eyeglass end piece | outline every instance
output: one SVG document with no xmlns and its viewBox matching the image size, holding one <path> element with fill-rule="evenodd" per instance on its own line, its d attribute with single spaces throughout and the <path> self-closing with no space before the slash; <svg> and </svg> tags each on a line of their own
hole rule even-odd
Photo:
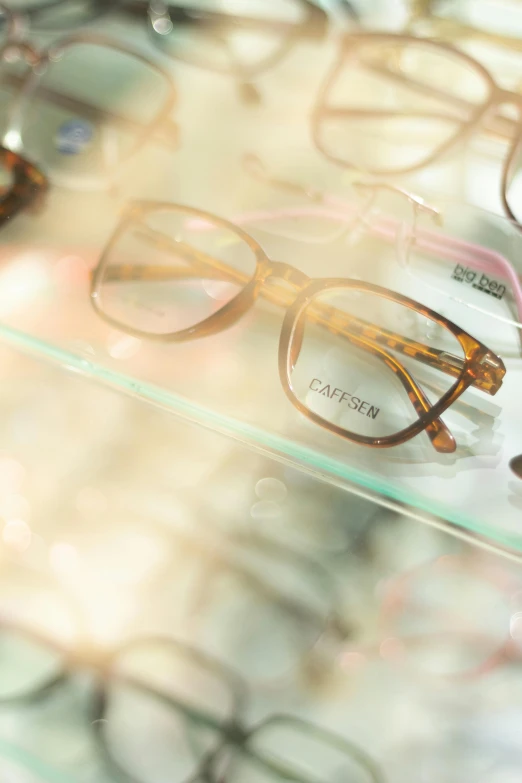
<svg viewBox="0 0 522 783">
<path fill-rule="evenodd" d="M 455 452 L 457 447 L 456 440 L 450 431 L 445 427 L 440 429 L 430 437 L 431 442 L 438 453 L 443 453 L 447 454 Z"/>
</svg>

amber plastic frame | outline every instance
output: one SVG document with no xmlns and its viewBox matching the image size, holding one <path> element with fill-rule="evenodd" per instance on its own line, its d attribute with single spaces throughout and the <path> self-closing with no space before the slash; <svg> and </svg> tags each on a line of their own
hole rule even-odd
<svg viewBox="0 0 522 783">
<path fill-rule="evenodd" d="M 196 208 L 167 202 L 135 201 L 128 205 L 119 224 L 109 241 L 92 275 L 90 296 L 95 312 L 109 324 L 134 336 L 164 342 L 182 342 L 216 334 L 233 325 L 252 307 L 259 296 L 287 309 L 279 340 L 279 375 L 286 396 L 301 413 L 316 424 L 348 440 L 371 447 L 384 448 L 402 444 L 425 430 L 434 448 L 443 454 L 456 451 L 456 440 L 440 417 L 470 385 L 494 396 L 499 389 L 506 371 L 502 360 L 481 343 L 452 322 L 434 311 L 406 297 L 379 286 L 345 278 L 328 278 L 312 279 L 291 265 L 271 259 L 257 242 L 241 228 L 225 219 Z M 394 435 L 379 437 L 362 436 L 334 425 L 311 411 L 299 401 L 292 388 L 291 373 L 299 354 L 304 314 L 314 297 L 327 289 L 349 288 L 372 293 L 411 309 L 450 331 L 461 345 L 465 358 L 455 357 L 338 311 L 334 308 L 315 305 L 313 318 L 335 334 L 342 334 L 358 347 L 378 357 L 398 376 L 418 416 L 418 420 Z M 162 247 L 179 249 L 180 245 L 165 235 L 149 228 L 144 220 L 148 214 L 157 211 L 181 212 L 189 217 L 210 222 L 234 233 L 250 247 L 257 265 L 252 276 L 245 275 L 220 261 L 189 246 L 184 246 L 193 263 L 204 270 L 204 274 L 217 273 L 244 286 L 238 294 L 218 311 L 198 324 L 178 332 L 158 335 L 132 328 L 105 314 L 99 296 L 112 249 L 130 224 L 141 222 L 151 242 Z M 436 368 L 457 379 L 454 385 L 433 406 L 406 368 L 381 346 L 386 346 Z M 111 264 L 111 278 L 115 280 L 152 279 L 157 281 L 172 279 L 173 271 L 166 267 L 126 265 L 117 267 Z M 274 285 L 274 278 L 288 285 Z"/>
<path fill-rule="evenodd" d="M 321 137 L 321 123 L 334 112 L 338 115 L 360 117 L 362 112 L 350 108 L 328 107 L 328 96 L 340 73 L 349 66 L 349 60 L 357 58 L 357 48 L 372 44 L 380 46 L 385 50 L 386 45 L 395 45 L 425 47 L 459 60 L 478 74 L 484 81 L 487 91 L 487 97 L 480 105 L 467 104 L 453 95 L 446 95 L 434 87 L 418 84 L 418 89 L 437 99 L 465 107 L 470 117 L 466 120 L 454 120 L 459 127 L 454 135 L 414 165 L 392 168 L 363 168 L 364 172 L 380 176 L 389 176 L 413 173 L 426 167 L 442 158 L 483 126 L 486 133 L 511 142 L 502 166 L 501 183 L 501 200 L 506 213 L 520 228 L 522 221 L 518 220 L 509 205 L 507 193 L 509 187 L 513 164 L 522 148 L 522 94 L 501 88 L 486 68 L 474 58 L 448 43 L 433 39 L 404 34 L 378 32 L 374 33 L 357 33 L 343 37 L 338 54 L 319 90 L 311 116 L 311 129 L 313 141 L 320 153 L 333 163 L 354 170 L 360 170 L 355 162 L 351 162 L 333 154 L 324 146 Z M 515 106 L 519 119 L 513 120 L 501 115 L 498 111 L 505 104 Z M 391 115 L 384 110 L 368 110 L 368 114 L 384 118 Z M 393 71 L 393 79 L 411 83 L 411 79 Z M 391 114 L 396 117 L 409 117 L 411 113 L 398 111 Z"/>
</svg>

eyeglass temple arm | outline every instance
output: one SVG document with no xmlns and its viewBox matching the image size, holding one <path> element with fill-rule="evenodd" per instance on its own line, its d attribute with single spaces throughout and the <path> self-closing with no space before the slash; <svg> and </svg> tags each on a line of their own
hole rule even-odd
<svg viewBox="0 0 522 783">
<path fill-rule="evenodd" d="M 383 64 L 379 65 L 377 61 L 363 63 L 368 70 L 404 85 L 411 89 L 416 88 L 422 94 L 451 105 L 457 111 L 461 113 L 461 121 L 464 133 L 475 126 L 475 120 L 481 113 L 477 106 L 449 92 L 444 91 L 428 84 L 421 83 L 401 72 L 387 67 L 385 62 L 386 52 L 382 56 Z M 417 117 L 431 119 L 438 119 L 444 122 L 448 122 L 448 115 L 441 112 L 404 111 L 381 109 L 369 109 L 323 105 L 320 110 L 318 116 L 348 117 L 352 116 L 365 117 Z M 487 134 L 504 139 L 512 139 L 517 132 L 520 126 L 519 122 L 501 114 L 498 107 L 496 115 L 490 112 L 481 120 L 485 120 L 484 129 Z M 504 91 L 514 103 L 521 105 L 522 99 L 516 92 Z M 397 51 L 390 54 L 397 56 Z"/>
<path fill-rule="evenodd" d="M 361 211 L 361 207 L 319 190 L 272 176 L 257 155 L 250 153 L 245 156 L 243 162 L 246 169 L 250 174 L 271 186 L 308 199 L 312 204 L 307 208 L 294 208 L 250 213 L 236 216 L 235 221 L 241 224 L 263 220 L 278 219 L 286 216 L 297 217 L 315 215 L 346 223 L 347 216 L 354 220 L 357 227 L 365 215 Z M 450 237 L 440 232 L 435 232 L 415 227 L 413 242 L 416 247 L 460 264 L 466 265 L 491 274 L 499 274 L 511 284 L 516 305 L 518 318 L 522 323 L 522 282 L 509 260 L 494 250 L 454 237 Z M 399 221 L 391 217 L 379 215 L 370 221 L 366 221 L 365 226 L 386 241 L 395 242 Z M 425 210 L 430 213 L 439 212 L 418 197 L 390 184 L 377 182 L 368 184 L 362 182 L 363 187 L 376 190 L 386 188 L 409 199 L 417 211 Z"/>
<path fill-rule="evenodd" d="M 72 112 L 76 115 L 83 115 L 93 120 L 115 122 L 123 127 L 132 128 L 143 131 L 143 127 L 139 123 L 120 115 L 113 111 L 107 111 L 74 97 L 67 95 L 45 86 L 39 86 L 38 90 L 40 95 L 58 107 Z M 154 127 L 153 137 L 156 141 L 167 146 L 177 147 L 179 140 L 179 126 L 172 118 L 165 117 Z M 9 86 L 20 87 L 23 82 L 23 77 L 12 73 L 3 73 L 0 79 L 0 84 L 4 83 Z"/>
<path fill-rule="evenodd" d="M 106 282 L 141 280 L 167 281 L 171 280 L 207 277 L 221 279 L 244 286 L 251 280 L 248 276 L 232 267 L 186 243 L 173 241 L 165 235 L 140 225 L 140 238 L 178 254 L 182 253 L 191 263 L 190 269 L 156 265 L 111 265 L 105 272 Z M 357 330 L 355 335 L 378 341 L 384 341 L 396 350 L 411 356 L 454 377 L 459 377 L 464 363 L 457 357 L 451 357 L 451 364 L 446 359 L 449 354 L 399 336 L 387 330 L 355 317 L 343 313 L 335 308 L 317 305 L 310 309 L 325 316 L 324 326 L 349 326 Z M 272 303 L 287 308 L 294 302 L 294 292 L 271 282 L 264 284 L 260 292 L 263 297 Z"/>
<path fill-rule="evenodd" d="M 398 339 L 393 334 L 353 317 L 346 316 L 333 308 L 317 306 L 308 310 L 306 319 L 325 327 L 332 333 L 347 338 L 352 344 L 373 355 L 386 364 L 399 378 L 420 419 L 425 416 L 432 407 L 424 392 L 407 371 L 395 358 L 376 344 L 380 337 L 387 336 L 392 346 L 401 351 Z M 219 279 L 226 278 L 243 286 L 249 282 L 248 277 L 235 270 L 183 243 L 175 243 L 171 249 L 189 256 L 193 270 L 171 270 L 167 267 L 139 267 L 135 265 L 119 267 L 111 267 L 111 273 L 107 280 L 153 279 L 162 281 L 178 279 L 209 277 L 209 264 L 211 277 Z M 450 453 L 455 450 L 455 440 L 440 417 L 425 429 L 437 452 Z M 294 298 L 293 292 L 272 283 L 261 287 L 260 293 L 266 300 L 283 307 L 291 306 Z M 444 372 L 440 358 L 431 357 L 430 362 L 414 353 L 413 344 L 406 340 L 409 349 L 408 354 L 414 359 L 431 364 Z M 352 330 L 354 323 L 362 333 L 365 325 L 372 329 L 372 335 L 364 334 L 354 334 Z M 461 373 L 444 361 L 453 377 L 459 377 Z M 335 313 L 340 314 L 338 318 L 333 317 Z M 215 260 L 218 268 L 213 268 Z M 140 274 L 143 269 L 145 275 Z M 458 361 L 457 357 L 451 357 Z"/>
<path fill-rule="evenodd" d="M 334 324 L 336 328 L 340 326 L 357 330 L 345 333 L 344 336 L 363 337 L 383 344 L 406 355 L 456 378 L 460 377 L 464 368 L 464 360 L 445 351 L 441 351 L 397 334 L 363 319 L 355 317 L 334 308 L 323 305 L 313 305 L 312 312 L 318 311 L 324 316 L 328 315 L 328 321 L 320 322 L 326 326 Z M 251 281 L 249 277 L 219 260 L 183 242 L 174 242 L 168 237 L 143 225 L 139 225 L 143 238 L 156 244 L 163 244 L 167 249 L 177 253 L 181 251 L 189 257 L 192 265 L 198 264 L 198 275 L 208 275 L 208 271 L 218 272 L 232 282 L 237 282 L 244 286 Z M 124 279 L 122 272 L 138 279 L 172 279 L 172 271 L 177 277 L 179 271 L 160 266 L 145 267 L 129 266 L 111 267 L 110 279 Z M 264 299 L 283 307 L 289 307 L 294 301 L 293 292 L 272 282 L 263 284 L 260 292 Z M 473 385 L 494 395 L 498 389 L 492 390 L 492 382 L 484 378 L 475 378 Z M 182 270 L 186 277 L 188 270 Z M 193 277 L 191 271 L 188 276 Z"/>
<path fill-rule="evenodd" d="M 307 310 L 314 319 L 320 316 L 324 319 L 317 322 L 329 328 L 343 329 L 343 336 L 360 339 L 370 340 L 384 345 L 455 378 L 459 378 L 464 368 L 464 362 L 461 358 L 398 335 L 372 323 L 325 305 L 315 305 Z M 140 224 L 141 238 L 176 253 L 183 252 L 190 260 L 193 270 L 174 270 L 165 266 L 144 266 L 130 265 L 110 266 L 106 273 L 107 281 L 140 279 L 163 280 L 199 276 L 219 273 L 229 281 L 245 285 L 251 280 L 248 276 L 215 258 L 185 243 L 175 242 L 163 234 Z M 271 281 L 260 288 L 262 297 L 279 306 L 288 307 L 293 303 L 295 297 L 292 291 Z M 471 384 L 491 394 L 496 393 L 497 389 L 491 389 L 496 384 L 487 378 L 476 377 Z"/>
</svg>

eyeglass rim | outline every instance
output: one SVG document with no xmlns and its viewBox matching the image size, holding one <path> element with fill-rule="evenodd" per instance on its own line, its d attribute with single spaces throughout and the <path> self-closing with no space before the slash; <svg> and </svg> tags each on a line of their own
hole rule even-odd
<svg viewBox="0 0 522 783">
<path fill-rule="evenodd" d="M 354 33 L 343 38 L 337 57 L 322 83 L 315 100 L 311 115 L 310 126 L 313 143 L 318 151 L 334 164 L 347 168 L 378 176 L 394 176 L 416 172 L 430 165 L 448 153 L 473 132 L 481 123 L 488 111 L 505 95 L 505 91 L 498 86 L 489 72 L 482 64 L 466 53 L 447 43 L 429 38 L 420 38 L 410 35 L 381 32 L 373 33 Z M 482 77 L 488 89 L 488 95 L 471 114 L 470 119 L 464 121 L 454 120 L 459 130 L 414 164 L 392 167 L 358 167 L 357 164 L 331 152 L 324 143 L 322 137 L 322 126 L 328 105 L 327 100 L 328 94 L 346 64 L 346 60 L 357 48 L 374 43 L 397 43 L 419 47 L 423 46 L 459 58 Z M 349 108 L 345 114 L 349 119 Z M 408 117 L 408 111 L 403 115 Z"/>
<path fill-rule="evenodd" d="M 308 720 L 301 718 L 290 713 L 278 712 L 270 715 L 248 729 L 239 748 L 240 752 L 250 755 L 261 765 L 266 765 L 266 759 L 260 754 L 249 753 L 248 744 L 255 735 L 274 725 L 289 726 L 304 734 L 313 735 L 317 741 L 328 745 L 349 757 L 364 769 L 368 776 L 368 783 L 385 783 L 386 779 L 385 775 L 378 764 L 370 754 L 360 746 L 340 734 Z M 212 775 L 212 768 L 219 760 L 219 756 L 226 750 L 227 744 L 217 749 L 209 759 L 208 768 Z M 292 780 L 299 781 L 299 771 Z M 307 779 L 303 773 L 302 781 Z"/>
<path fill-rule="evenodd" d="M 294 303 L 286 312 L 281 332 L 278 367 L 282 385 L 287 397 L 299 411 L 303 415 L 320 426 L 349 441 L 374 448 L 385 448 L 400 445 L 424 431 L 436 422 L 440 417 L 473 383 L 473 375 L 485 355 L 491 354 L 489 349 L 462 329 L 445 317 L 407 297 L 377 285 L 356 280 L 351 281 L 341 278 L 330 278 L 323 280 L 314 280 L 299 294 Z M 461 374 L 444 395 L 426 412 L 418 417 L 412 424 L 393 434 L 379 437 L 365 436 L 334 424 L 308 408 L 299 398 L 292 385 L 292 344 L 295 334 L 295 328 L 301 316 L 318 293 L 338 289 L 350 289 L 378 295 L 388 300 L 407 307 L 425 317 L 431 319 L 454 335 L 463 349 L 464 356 Z"/>
<path fill-rule="evenodd" d="M 112 326 L 121 329 L 138 338 L 146 338 L 161 342 L 184 342 L 191 339 L 198 339 L 224 329 L 227 324 L 239 320 L 250 308 L 257 297 L 257 290 L 259 286 L 259 278 L 263 276 L 269 260 L 265 252 L 252 236 L 239 227 L 225 219 L 210 212 L 186 205 L 165 202 L 136 200 L 128 203 L 114 232 L 109 239 L 91 276 L 90 299 L 94 309 L 100 317 Z M 99 294 L 103 283 L 103 273 L 108 264 L 112 250 L 134 219 L 156 212 L 176 212 L 209 221 L 237 235 L 252 250 L 255 266 L 250 281 L 226 304 L 215 313 L 191 327 L 171 333 L 167 333 L 158 335 L 130 327 L 106 314 L 100 304 Z"/>
<path fill-rule="evenodd" d="M 40 51 L 35 51 L 35 62 L 21 79 L 9 103 L 7 128 L 12 127 L 14 117 L 18 117 L 19 132 L 23 135 L 24 123 L 28 105 L 46 76 L 45 69 L 38 70 L 37 66 L 50 63 L 54 53 L 71 49 L 75 46 L 90 45 L 112 50 L 134 58 L 163 78 L 167 88 L 167 93 L 158 112 L 152 121 L 146 125 L 137 137 L 131 148 L 107 174 L 112 175 L 126 165 L 149 140 L 170 118 L 178 102 L 178 91 L 173 76 L 165 69 L 161 63 L 119 40 L 101 33 L 89 32 L 74 32 L 61 38 Z M 13 45 L 24 45 L 24 41 L 14 40 Z"/>
<path fill-rule="evenodd" d="M 226 664 L 203 651 L 174 637 L 159 635 L 131 637 L 98 661 L 99 675 L 93 683 L 89 709 L 91 721 L 90 725 L 97 745 L 105 761 L 111 768 L 125 772 L 111 751 L 104 733 L 105 718 L 109 696 L 107 688 L 111 681 L 116 680 L 158 699 L 171 707 L 169 694 L 143 682 L 138 677 L 121 674 L 113 671 L 119 657 L 141 645 L 164 645 L 182 652 L 191 664 L 196 659 L 196 664 L 215 676 L 230 697 L 230 716 L 224 719 L 209 715 L 209 719 L 219 733 L 219 743 L 208 749 L 194 771 L 210 770 L 225 749 L 231 745 L 244 748 L 253 735 L 274 724 L 290 724 L 298 729 L 318 736 L 322 742 L 327 742 L 355 760 L 371 777 L 371 783 L 384 783 L 385 778 L 376 762 L 364 749 L 345 738 L 320 726 L 289 714 L 275 713 L 251 727 L 243 726 L 243 715 L 248 697 L 248 690 L 243 679 Z M 68 677 L 69 671 L 66 660 L 70 651 L 58 642 L 20 623 L 8 623 L 1 621 L 0 626 L 42 646 L 64 656 L 64 661 L 57 674 L 34 691 L 0 701 L 4 704 L 25 702 L 40 698 L 46 692 L 61 684 Z"/>
<path fill-rule="evenodd" d="M 510 595 L 516 590 L 520 589 L 521 584 L 514 574 L 506 574 L 505 569 L 499 569 L 495 563 L 479 557 L 474 553 L 471 557 L 463 554 L 449 555 L 431 559 L 390 579 L 386 585 L 380 608 L 382 632 L 383 636 L 394 635 L 394 620 L 404 606 L 407 587 L 409 582 L 415 579 L 417 575 L 440 569 L 440 574 L 464 574 L 494 588 L 504 599 L 507 607 Z M 496 648 L 483 657 L 482 661 L 470 667 L 462 672 L 444 675 L 444 679 L 453 680 L 472 679 L 483 675 L 493 670 L 508 658 L 513 645 L 513 640 L 507 628 L 504 637 L 500 639 Z"/>
</svg>

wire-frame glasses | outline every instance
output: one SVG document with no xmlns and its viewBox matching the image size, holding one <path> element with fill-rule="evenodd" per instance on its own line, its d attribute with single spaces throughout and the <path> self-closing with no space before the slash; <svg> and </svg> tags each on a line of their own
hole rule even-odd
<svg viewBox="0 0 522 783">
<path fill-rule="evenodd" d="M 287 310 L 279 340 L 279 375 L 285 394 L 301 414 L 322 427 L 352 442 L 380 448 L 401 444 L 425 430 L 435 450 L 446 454 L 457 449 L 454 437 L 440 417 L 470 385 L 489 394 L 496 394 L 506 371 L 501 360 L 485 346 L 450 321 L 413 300 L 379 286 L 341 277 L 312 279 L 293 266 L 269 258 L 261 246 L 240 227 L 207 212 L 184 206 L 155 202 L 131 202 L 105 250 L 92 278 L 91 299 L 96 312 L 112 325 L 138 337 L 174 343 L 209 336 L 235 324 L 260 297 Z"/>
<path fill-rule="evenodd" d="M 470 330 L 476 336 L 490 341 L 492 349 L 503 356 L 520 356 L 522 333 L 522 290 L 521 279 L 522 235 L 516 223 L 506 218 L 460 202 L 438 198 L 429 201 L 403 188 L 384 182 L 357 181 L 343 187 L 343 198 L 271 173 L 256 154 L 244 156 L 244 168 L 253 177 L 268 186 L 269 207 L 252 210 L 233 217 L 240 225 L 264 230 L 279 236 L 318 245 L 334 245 L 344 241 L 351 249 L 365 238 L 381 241 L 382 248 L 377 249 L 374 242 L 368 250 L 365 265 L 384 286 L 391 280 L 407 294 L 412 288 L 416 295 L 426 292 L 435 308 L 446 313 L 449 300 L 468 309 L 466 314 Z M 396 264 L 391 263 L 387 249 L 391 247 Z"/>
<path fill-rule="evenodd" d="M 74 674 L 83 670 L 91 672 L 91 689 L 86 701 L 87 724 L 100 760 L 112 772 L 139 783 L 154 783 L 158 780 L 183 781 L 242 780 L 246 767 L 252 768 L 264 779 L 306 783 L 313 779 L 331 780 L 331 775 L 342 770 L 352 783 L 382 783 L 384 778 L 378 766 L 364 750 L 341 736 L 314 724 L 288 715 L 271 715 L 252 727 L 245 725 L 242 714 L 246 705 L 247 692 L 242 680 L 224 664 L 198 649 L 170 637 L 138 637 L 110 651 L 80 647 L 71 650 L 60 642 L 20 625 L 3 623 L 0 628 L 4 670 L 11 675 L 9 683 L 2 677 L 0 692 L 0 705 L 33 707 L 27 718 L 36 720 L 35 704 L 42 711 L 64 687 L 71 687 Z M 52 748 L 45 748 L 45 756 L 52 755 Z"/>
<path fill-rule="evenodd" d="M 407 35 L 375 33 L 347 35 L 341 45 L 338 56 L 319 92 L 312 116 L 312 130 L 316 147 L 335 164 L 379 175 L 397 175 L 419 170 L 457 149 L 464 140 L 482 131 L 505 142 L 508 147 L 502 170 L 501 199 L 506 212 L 520 224 L 522 220 L 522 194 L 519 189 L 522 179 L 522 95 L 499 87 L 488 71 L 475 59 L 449 44 Z M 502 110 L 508 104 L 517 112 L 515 119 Z"/>
<path fill-rule="evenodd" d="M 0 48 L 0 114 L 4 147 L 19 156 L 18 167 L 21 171 L 30 163 L 42 169 L 39 179 L 43 184 L 47 176 L 52 183 L 81 190 L 106 187 L 142 147 L 151 139 L 176 147 L 178 142 L 177 127 L 171 119 L 177 95 L 171 76 L 155 62 L 117 40 L 94 33 L 73 33 L 41 50 L 27 40 L 24 20 L 0 4 L 1 35 Z M 15 197 L 15 192 L 4 195 L 4 202 Z"/>
</svg>

